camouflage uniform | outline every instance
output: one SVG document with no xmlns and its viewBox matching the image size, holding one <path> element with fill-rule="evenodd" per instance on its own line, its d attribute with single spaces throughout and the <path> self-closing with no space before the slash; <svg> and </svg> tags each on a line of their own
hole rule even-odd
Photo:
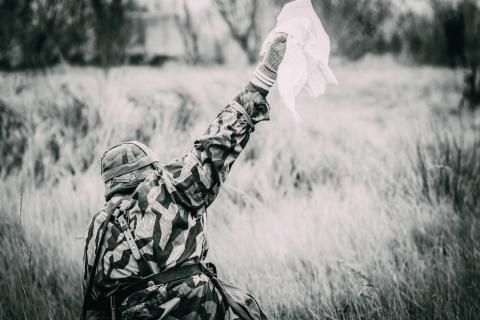
<svg viewBox="0 0 480 320">
<path fill-rule="evenodd" d="M 84 289 L 92 276 L 92 289 L 87 300 L 92 310 L 87 313 L 87 319 L 109 319 L 107 296 L 114 291 L 151 274 L 164 275 L 190 264 L 195 265 L 204 262 L 208 249 L 206 234 L 206 208 L 213 202 L 233 163 L 245 147 L 257 123 L 269 119 L 269 106 L 264 98 L 276 79 L 276 72 L 285 52 L 286 35 L 280 34 L 273 42 L 267 54 L 256 70 L 252 81 L 230 104 L 225 107 L 211 124 L 203 136 L 196 140 L 192 149 L 182 157 L 162 166 L 149 148 L 137 142 L 124 143 L 107 151 L 102 158 L 102 172 L 105 182 L 107 202 L 104 209 L 94 216 L 87 233 L 84 257 Z M 266 319 L 256 300 L 249 294 L 236 286 L 221 281 L 207 271 L 165 283 L 153 284 L 129 294 L 121 303 L 120 312 L 122 319 L 238 319 L 240 314 L 245 319 Z M 92 272 L 97 251 L 100 259 L 94 275 Z M 114 219 L 107 220 L 107 212 L 111 212 Z M 99 235 L 105 226 L 103 242 Z"/>
<path fill-rule="evenodd" d="M 84 281 L 85 285 L 90 275 L 96 250 L 101 250 L 101 259 L 96 274 L 91 299 L 97 302 L 118 286 L 151 273 L 158 273 L 177 266 L 203 261 L 208 251 L 205 229 L 206 221 L 205 209 L 212 203 L 234 162 L 246 145 L 256 123 L 269 119 L 269 107 L 263 96 L 258 93 L 245 90 L 230 104 L 223 109 L 201 138 L 196 140 L 193 149 L 182 157 L 167 164 L 146 171 L 146 177 L 133 191 L 133 197 L 129 200 L 124 200 L 112 216 L 117 216 L 123 212 L 134 235 L 135 242 L 141 252 L 144 259 L 138 261 L 132 256 L 132 252 L 119 225 L 115 222 L 108 223 L 106 237 L 104 243 L 99 243 L 98 234 L 106 220 L 106 213 L 104 209 L 93 217 L 86 236 Z M 221 295 L 206 275 L 201 274 L 180 281 L 150 288 L 129 297 L 122 304 L 122 318 L 127 319 L 218 319 L 231 318 Z M 111 162 L 120 161 L 128 162 L 130 157 L 138 157 L 139 150 L 133 145 L 117 158 L 107 159 L 105 167 Z M 106 318 L 108 313 L 89 311 L 87 319 Z M 249 296 L 232 288 L 233 294 L 239 297 L 244 296 L 246 300 L 251 300 Z M 121 196 L 115 195 L 106 203 L 107 207 L 118 200 Z M 107 183 L 107 199 L 109 195 L 109 187 Z M 120 194 L 122 190 L 114 190 Z"/>
</svg>

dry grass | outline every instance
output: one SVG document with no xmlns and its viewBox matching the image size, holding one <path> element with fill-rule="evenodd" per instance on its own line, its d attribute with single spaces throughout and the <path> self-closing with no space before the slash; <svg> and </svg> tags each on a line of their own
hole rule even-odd
<svg viewBox="0 0 480 320">
<path fill-rule="evenodd" d="M 302 98 L 298 104 L 304 122 L 296 127 L 274 93 L 271 97 L 272 122 L 259 125 L 246 150 L 236 164 L 218 199 L 209 210 L 210 259 L 216 262 L 222 276 L 242 284 L 257 295 L 271 317 L 278 319 L 475 319 L 480 310 L 479 201 L 480 183 L 478 115 L 454 113 L 461 77 L 448 70 L 402 66 L 388 59 L 374 58 L 355 64 L 336 63 L 335 68 L 342 85 L 331 89 L 321 100 Z M 0 88 L 0 95 L 7 106 L 19 112 L 28 145 L 21 164 L 6 174 L 0 187 L 1 214 L 0 241 L 2 252 L 0 259 L 0 319 L 66 319 L 78 314 L 81 296 L 80 282 L 84 232 L 91 216 L 102 206 L 103 187 L 99 176 L 98 157 L 107 146 L 122 140 L 137 138 L 147 142 L 166 161 L 185 152 L 217 113 L 246 83 L 251 70 L 211 68 L 190 68 L 171 64 L 164 69 L 124 68 L 113 70 L 107 75 L 97 69 L 64 69 L 45 75 L 7 74 Z"/>
</svg>

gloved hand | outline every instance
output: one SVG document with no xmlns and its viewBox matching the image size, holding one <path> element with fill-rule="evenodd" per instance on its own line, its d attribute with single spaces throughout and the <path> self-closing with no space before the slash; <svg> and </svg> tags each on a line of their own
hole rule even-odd
<svg viewBox="0 0 480 320">
<path fill-rule="evenodd" d="M 272 42 L 269 48 L 264 56 L 262 61 L 258 64 L 254 73 L 254 77 L 252 78 L 251 83 L 255 86 L 264 89 L 268 92 L 275 82 L 277 78 L 277 72 L 281 62 L 284 56 L 286 49 L 287 34 L 283 33 L 278 33 Z"/>
</svg>

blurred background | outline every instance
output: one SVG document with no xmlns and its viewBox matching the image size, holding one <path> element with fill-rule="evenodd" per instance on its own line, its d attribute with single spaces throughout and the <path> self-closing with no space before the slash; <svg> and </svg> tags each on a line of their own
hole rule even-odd
<svg viewBox="0 0 480 320">
<path fill-rule="evenodd" d="M 295 126 L 274 88 L 268 97 L 272 108 L 272 121 L 259 125 L 209 213 L 210 259 L 217 264 L 221 277 L 238 283 L 254 292 L 272 319 L 477 319 L 480 312 L 480 95 L 480 0 L 313 0 L 320 9 L 320 16 L 332 43 L 331 66 L 340 83 L 318 99 L 300 96 L 296 104 L 303 122 Z M 258 59 L 259 48 L 286 0 L 0 0 L 0 307 L 0 319 L 70 319 L 78 316 L 82 300 L 81 278 L 84 233 L 93 214 L 103 207 L 104 193 L 98 160 L 105 149 L 119 142 L 134 139 L 147 143 L 166 162 L 185 153 L 219 111 L 248 83 Z"/>
<path fill-rule="evenodd" d="M 245 1 L 201 0 L 83 0 L 79 1 L 31 0 L 2 0 L 1 27 L 0 67 L 5 70 L 13 70 L 50 67 L 57 64 L 66 63 L 73 65 L 99 65 L 103 66 L 124 64 L 145 65 L 159 65 L 171 59 L 192 64 L 222 64 L 241 61 L 252 63 L 256 61 L 261 43 L 268 30 L 274 26 L 276 16 L 286 0 L 249 0 Z M 351 59 L 359 59 L 368 54 L 391 54 L 413 62 L 438 65 L 464 66 L 478 62 L 478 2 L 474 0 L 380 0 L 345 1 L 326 0 L 318 2 L 326 28 L 333 38 L 333 54 Z"/>
</svg>

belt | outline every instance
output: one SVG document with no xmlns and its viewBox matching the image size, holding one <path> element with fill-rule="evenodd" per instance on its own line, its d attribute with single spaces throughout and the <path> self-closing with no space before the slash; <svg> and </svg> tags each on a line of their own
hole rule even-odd
<svg viewBox="0 0 480 320">
<path fill-rule="evenodd" d="M 150 286 L 165 284 L 178 280 L 204 273 L 204 267 L 199 264 L 191 264 L 166 270 L 156 274 L 145 277 L 138 281 L 128 285 L 129 286 L 122 287 L 114 291 L 109 294 L 111 313 L 112 311 L 112 319 L 117 319 L 118 306 L 129 296 L 135 292 L 145 289 Z"/>
<path fill-rule="evenodd" d="M 260 308 L 260 317 L 253 317 L 248 310 L 245 305 L 240 304 L 227 290 L 224 286 L 223 282 L 216 277 L 216 269 L 214 265 L 209 263 L 205 264 L 198 263 L 170 269 L 144 278 L 134 283 L 119 289 L 109 295 L 110 300 L 111 316 L 112 320 L 120 319 L 119 308 L 116 306 L 121 304 L 127 297 L 137 291 L 145 289 L 150 286 L 164 284 L 196 275 L 204 273 L 203 274 L 207 275 L 214 286 L 221 294 L 225 302 L 233 311 L 233 312 L 243 320 L 267 319 Z M 258 305 L 258 303 L 253 297 L 249 295 L 252 300 Z"/>
</svg>

